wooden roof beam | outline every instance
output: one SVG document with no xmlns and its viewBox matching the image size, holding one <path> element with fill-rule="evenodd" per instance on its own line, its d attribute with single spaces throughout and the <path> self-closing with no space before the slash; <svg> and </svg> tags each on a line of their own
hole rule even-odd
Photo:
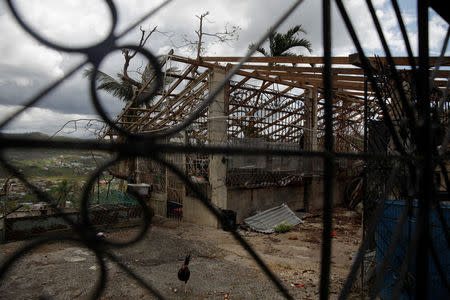
<svg viewBox="0 0 450 300">
<path fill-rule="evenodd" d="M 357 132 L 351 125 L 342 123 L 337 127 L 336 126 L 335 132 L 340 132 L 344 129 L 349 127 L 349 126 L 354 130 L 352 131 Z"/>
<path fill-rule="evenodd" d="M 278 122 L 280 122 L 291 116 L 295 116 L 300 110 L 304 109 L 304 107 L 300 107 L 297 109 L 292 113 L 275 120 L 262 128 L 253 133 L 250 137 L 260 133 L 261 132 L 272 126 L 273 126 Z M 304 115 L 300 115 L 302 116 L 294 122 L 298 122 L 304 119 Z M 278 132 L 282 129 L 280 129 L 273 132 L 271 134 Z M 277 125 L 280 126 L 284 126 L 282 125 Z M 276 113 L 275 111 L 274 113 Z"/>
<path fill-rule="evenodd" d="M 159 127 L 165 125 L 170 118 L 175 116 L 180 113 L 180 112 L 187 104 L 200 95 L 208 88 L 208 82 L 201 86 L 198 90 L 191 94 L 187 96 L 187 98 L 183 97 L 179 97 L 176 99 L 162 111 L 144 124 L 144 128 L 152 124 L 156 124 L 157 121 L 161 121 L 157 123 Z M 164 115 L 165 113 L 166 117 L 162 119 L 159 118 Z M 181 109 L 175 110 L 177 107 L 181 107 Z"/>
<path fill-rule="evenodd" d="M 288 131 L 285 133 L 281 135 L 277 135 L 279 136 L 275 139 L 272 140 L 275 142 L 277 142 L 281 140 L 286 139 L 293 133 L 295 132 L 299 132 L 301 128 L 298 127 L 298 126 L 293 127 L 295 126 L 288 128 Z M 292 140 L 294 140 L 293 138 Z"/>
<path fill-rule="evenodd" d="M 195 67 L 191 65 L 187 69 L 177 81 L 173 83 L 167 92 L 166 95 L 160 98 L 157 103 L 150 108 L 146 110 L 147 113 L 143 116 L 141 120 L 138 120 L 138 123 L 135 125 L 138 126 L 142 123 L 144 119 L 150 117 L 150 116 L 153 112 L 157 110 L 157 109 L 170 94 L 184 79 L 192 70 Z M 130 126 L 129 130 L 133 129 L 131 127 L 133 126 Z"/>
<path fill-rule="evenodd" d="M 322 56 L 300 56 L 278 56 L 276 57 L 251 57 L 246 61 L 249 63 L 279 63 L 312 64 L 325 64 Z M 240 62 L 242 59 L 242 57 L 202 57 L 202 61 L 207 62 L 215 62 L 220 63 L 231 62 Z M 331 57 L 333 64 L 352 65 L 355 61 L 353 58 L 351 61 L 350 57 Z M 396 66 L 409 66 L 409 62 L 408 57 L 392 57 L 393 61 Z M 450 66 L 450 57 L 444 57 L 443 61 L 441 66 Z M 435 65 L 439 57 L 430 57 L 429 62 L 430 66 Z M 384 57 L 379 57 L 379 60 L 383 63 L 387 63 L 387 59 Z M 376 59 L 373 57 L 368 57 L 370 62 L 374 62 Z M 414 58 L 417 64 L 418 64 L 418 58 Z"/>
<path fill-rule="evenodd" d="M 272 112 L 286 114 L 292 114 L 292 112 L 298 107 L 291 107 L 288 109 L 273 108 L 269 108 L 259 109 L 259 107 L 254 105 L 243 105 L 238 107 L 234 114 L 243 114 L 247 117 L 251 117 L 253 115 L 249 115 L 250 111 L 240 110 L 239 109 L 243 108 L 243 109 L 247 108 L 248 109 L 254 109 L 256 113 L 257 112 L 261 112 L 272 113 Z M 232 106 L 235 107 L 237 106 Z"/>
<path fill-rule="evenodd" d="M 296 67 L 280 65 L 277 66 L 257 65 L 244 64 L 240 69 L 243 70 L 255 70 L 281 72 L 283 71 L 287 73 L 303 75 L 319 75 L 323 74 L 323 68 L 319 67 Z M 342 76 L 355 75 L 364 75 L 364 70 L 360 68 L 350 67 L 352 68 L 333 67 L 331 70 L 333 76 L 337 76 L 342 75 Z M 437 74 L 437 78 L 448 78 L 450 75 L 450 71 L 440 69 Z M 409 70 L 398 70 L 404 72 Z M 433 72 L 430 70 L 430 74 Z"/>
<path fill-rule="evenodd" d="M 276 134 L 281 131 L 286 129 L 287 127 L 292 126 L 290 127 L 295 126 L 298 130 L 303 129 L 301 126 L 295 125 L 291 125 L 293 124 L 297 124 L 301 121 L 304 120 L 304 115 L 303 115 L 299 118 L 298 118 L 290 123 L 291 124 L 279 124 L 280 128 L 279 128 L 276 130 L 271 132 L 270 135 Z"/>
<path fill-rule="evenodd" d="M 209 68 L 217 68 L 224 69 L 231 68 L 234 64 L 229 64 L 230 66 L 224 66 L 217 64 L 220 62 L 239 62 L 242 57 L 225 57 L 223 61 L 214 60 L 214 57 L 202 57 L 201 61 L 174 55 L 170 55 L 172 60 L 184 63 L 192 64 Z M 296 72 L 309 72 L 322 73 L 323 71 L 322 67 L 302 67 L 280 66 L 254 65 L 246 63 L 239 70 L 249 69 L 258 70 L 256 69 L 265 70 L 292 70 Z M 332 74 L 364 74 L 364 70 L 357 68 L 352 68 L 332 67 Z M 296 60 L 303 60 L 303 62 L 298 62 L 307 64 L 316 63 L 322 59 L 322 57 L 295 57 Z M 409 66 L 408 57 L 394 57 L 394 61 L 396 62 L 396 66 Z M 288 60 L 294 57 L 251 57 L 249 62 L 254 62 L 254 60 L 270 60 L 272 58 L 280 58 L 283 60 Z M 450 71 L 446 70 L 441 70 L 437 73 L 439 78 L 448 78 L 450 74 Z M 444 57 L 444 62 L 440 66 L 450 66 L 450 57 Z M 347 57 L 335 58 L 335 61 L 347 61 L 346 65 L 351 65 Z M 439 57 L 430 57 L 430 67 L 433 67 Z M 387 60 L 381 56 L 382 62 Z M 376 58 L 371 57 L 370 60 L 374 60 Z M 208 61 L 213 61 L 217 63 L 211 63 Z M 287 61 L 289 63 L 296 62 Z M 263 61 L 268 62 L 270 61 Z"/>
<path fill-rule="evenodd" d="M 250 78 L 251 77 L 244 77 L 243 79 L 236 84 L 232 86 L 230 84 L 230 88 L 228 92 L 230 94 L 247 82 Z"/>
<path fill-rule="evenodd" d="M 185 88 L 182 92 L 180 92 L 178 97 L 175 99 L 175 103 L 177 101 L 190 91 L 207 77 L 210 72 L 211 71 L 207 70 L 195 80 L 190 82 Z M 128 127 L 130 128 L 127 129 L 132 130 L 136 128 L 143 123 L 145 119 L 149 117 L 152 112 L 153 111 L 148 111 L 145 116 L 142 117 L 142 119 L 137 121 L 135 125 Z M 157 109 L 155 108 L 159 107 L 166 97 L 162 97 L 152 108 Z M 187 69 L 185 73 L 186 74 L 187 73 L 188 75 Z"/>
<path fill-rule="evenodd" d="M 323 74 L 323 67 L 297 67 L 299 66 L 293 67 L 294 66 L 276 65 L 274 66 L 245 64 L 241 66 L 240 70 L 246 70 L 279 71 L 284 71 L 290 73 L 294 73 L 306 75 L 311 74 Z M 359 68 L 332 68 L 333 75 L 340 75 L 338 74 L 349 75 L 353 74 L 358 75 L 364 75 L 364 71 Z"/>
<path fill-rule="evenodd" d="M 252 73 L 244 71 L 238 71 L 236 74 L 243 76 L 247 76 L 252 78 L 255 79 L 263 80 L 274 83 L 281 84 L 287 86 L 291 86 L 303 89 L 309 88 L 310 87 L 295 82 L 284 80 L 278 77 L 275 78 L 258 74 L 257 72 L 252 72 Z"/>
<path fill-rule="evenodd" d="M 253 91 L 257 91 L 258 89 L 252 87 L 247 85 L 246 85 L 239 87 L 239 90 Z M 262 93 L 266 95 L 280 95 L 278 94 L 280 93 L 273 90 L 269 90 L 267 89 L 262 92 Z M 293 99 L 297 97 L 297 95 L 290 94 L 286 93 L 284 93 L 283 96 L 285 98 Z M 292 90 L 293 88 L 294 87 L 289 87 L 290 89 L 288 90 Z"/>
<path fill-rule="evenodd" d="M 273 102 L 279 97 L 284 97 L 282 96 L 294 88 L 292 87 L 288 87 L 285 89 L 277 95 L 274 96 L 266 101 L 260 106 L 251 111 L 250 114 L 253 115 L 257 110 L 262 109 L 263 109 L 268 105 Z"/>
<path fill-rule="evenodd" d="M 242 118 L 237 117 L 233 118 L 229 117 L 231 118 L 228 118 L 229 123 L 229 127 L 234 126 L 242 126 L 243 123 L 248 123 L 252 121 L 247 120 L 249 119 L 242 120 Z M 266 120 L 260 120 L 258 119 L 254 122 L 253 122 L 255 125 L 259 124 L 268 125 L 272 125 L 274 121 L 269 120 L 265 119 Z M 297 114 L 295 115 L 284 113 L 283 112 L 282 117 L 285 117 L 286 115 L 293 116 L 300 116 L 303 114 Z"/>
<path fill-rule="evenodd" d="M 323 77 L 322 74 L 309 74 L 289 72 L 283 72 L 263 71 L 259 71 L 256 73 L 263 75 L 269 75 L 278 76 L 283 79 L 288 80 L 304 80 L 315 79 L 323 81 Z M 333 80 L 336 81 L 351 81 L 360 82 L 364 83 L 365 77 L 363 76 L 338 75 L 340 74 L 333 76 Z"/>
<path fill-rule="evenodd" d="M 312 64 L 310 63 L 319 64 L 324 64 L 323 57 L 314 57 L 310 56 L 308 57 L 304 56 L 300 57 L 296 56 L 278 56 L 276 57 L 250 57 L 247 61 L 247 63 L 287 63 L 292 64 L 290 63 L 301 64 Z M 236 63 L 241 61 L 243 57 L 202 57 L 202 61 L 209 62 L 214 62 L 221 63 L 230 62 L 230 63 L 234 62 Z M 349 60 L 348 57 L 332 57 L 332 64 L 349 64 Z"/>
<path fill-rule="evenodd" d="M 246 103 L 252 98 L 254 97 L 263 90 L 272 85 L 274 83 L 270 82 L 266 82 L 268 83 L 263 84 L 260 89 L 255 91 L 252 93 L 241 102 L 239 102 L 239 105 L 242 105 Z M 233 107 L 235 108 L 230 109 L 228 114 L 232 114 L 238 107 Z M 231 98 L 230 101 L 232 101 Z"/>
<path fill-rule="evenodd" d="M 341 81 L 338 80 L 333 80 L 333 88 L 336 89 L 353 90 L 360 91 L 364 91 L 364 82 Z M 294 80 L 299 83 L 305 85 L 311 85 L 319 89 L 323 89 L 324 88 L 323 84 L 323 80 L 319 79 L 294 79 L 294 78 L 290 80 Z M 368 91 L 372 93 L 372 90 L 370 84 L 368 86 Z"/>
<path fill-rule="evenodd" d="M 304 96 L 304 94 L 301 95 L 296 98 L 298 99 L 292 99 L 292 100 L 287 102 L 279 108 L 282 109 L 283 109 L 287 107 L 296 101 L 301 100 Z M 278 112 L 276 111 L 272 111 L 272 112 L 266 115 L 259 120 L 262 120 L 266 119 Z M 265 127 L 264 127 L 260 130 L 254 133 L 257 134 L 261 131 L 266 129 L 266 128 L 270 127 L 270 124 Z M 304 108 L 305 107 L 301 107 L 299 108 L 290 114 L 294 114 Z M 286 119 L 284 118 L 279 121 Z"/>
<path fill-rule="evenodd" d="M 122 116 L 126 114 L 128 109 L 133 105 L 134 101 L 137 97 L 141 95 L 145 88 L 153 81 L 156 76 L 156 73 L 154 73 L 142 86 L 138 91 L 138 92 L 127 104 L 122 110 L 120 114 L 115 118 L 114 122 L 118 122 L 122 117 Z M 166 64 L 170 56 L 173 55 L 173 49 L 171 49 L 167 55 L 164 58 L 160 64 L 161 69 L 165 64 Z M 110 133 L 110 128 L 109 128 L 103 132 L 102 137 L 103 138 Z"/>
<path fill-rule="evenodd" d="M 162 126 L 166 124 L 168 119 L 169 120 L 171 116 L 172 118 L 182 114 L 184 112 L 188 112 L 184 115 L 187 115 L 193 110 L 189 109 L 185 110 L 186 106 L 187 106 L 192 103 L 194 103 L 190 108 L 194 108 L 196 103 L 197 105 L 199 101 L 195 102 L 195 100 L 199 100 L 199 98 L 204 92 L 208 88 L 208 84 L 209 83 L 205 84 L 198 90 L 193 94 L 192 94 L 182 102 L 179 102 L 178 105 L 171 105 L 171 107 L 166 110 L 167 114 L 167 117 L 161 120 L 158 124 L 158 126 Z"/>
</svg>

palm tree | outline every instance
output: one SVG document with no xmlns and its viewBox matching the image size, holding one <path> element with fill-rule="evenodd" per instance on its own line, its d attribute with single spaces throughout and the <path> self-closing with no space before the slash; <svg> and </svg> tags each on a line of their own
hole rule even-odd
<svg viewBox="0 0 450 300">
<path fill-rule="evenodd" d="M 272 32 L 269 37 L 269 52 L 264 48 L 260 47 L 255 50 L 267 57 L 282 56 L 303 56 L 290 51 L 293 47 L 302 47 L 306 49 L 311 53 L 312 51 L 311 42 L 304 38 L 300 38 L 297 36 L 301 33 L 306 34 L 306 32 L 301 25 L 296 25 L 288 30 L 285 34 L 277 32 Z M 249 45 L 249 49 L 253 48 L 255 44 L 253 43 Z M 269 63 L 269 66 L 273 66 L 273 63 Z"/>
<path fill-rule="evenodd" d="M 97 76 L 96 80 L 98 83 L 97 89 L 105 91 L 111 94 L 111 95 L 128 104 L 130 100 L 138 103 L 142 103 L 144 99 L 146 105 L 150 106 L 153 101 L 153 98 L 147 99 L 154 87 L 155 81 L 151 82 L 136 99 L 134 99 L 140 89 L 154 74 L 154 69 L 152 64 L 148 64 L 141 76 L 141 83 L 129 77 L 119 73 L 117 74 L 118 80 L 107 74 L 99 70 L 97 72 Z M 84 76 L 90 78 L 94 75 L 94 69 L 91 68 L 84 71 Z M 176 74 L 180 71 L 174 67 L 166 69 L 166 74 Z M 173 77 L 167 76 L 165 78 L 165 84 L 168 84 L 173 81 Z"/>
<path fill-rule="evenodd" d="M 122 101 L 123 101 L 128 108 L 136 108 L 145 106 L 145 108 L 150 108 L 156 101 L 157 94 L 151 95 L 157 80 L 153 76 L 155 72 L 153 65 L 149 63 L 141 74 L 139 71 L 135 72 L 141 75 L 140 82 L 130 77 L 126 74 L 117 73 L 118 80 L 111 76 L 99 70 L 97 72 L 96 81 L 98 84 L 97 89 L 105 91 Z M 83 74 L 86 77 L 91 78 L 94 74 L 94 69 L 90 68 L 85 70 Z M 166 74 L 178 74 L 179 70 L 174 67 L 166 69 Z M 170 84 L 174 79 L 172 76 L 164 76 L 164 84 Z M 140 113 L 136 110 L 129 110 L 126 115 L 134 116 Z M 137 121 L 131 117 L 125 117 L 122 121 L 132 122 Z M 139 95 L 139 91 L 150 79 L 151 81 Z M 165 103 L 160 104 L 165 106 Z"/>
<path fill-rule="evenodd" d="M 110 93 L 113 97 L 117 98 L 122 101 L 127 102 L 131 101 L 134 95 L 137 90 L 136 86 L 132 85 L 129 81 L 124 80 L 120 73 L 116 76 L 121 79 L 117 80 L 111 76 L 99 70 L 97 72 L 97 76 L 96 80 L 99 84 L 97 87 L 98 90 L 102 90 Z M 83 76 L 90 78 L 94 75 L 94 69 L 90 68 L 85 70 Z"/>
</svg>

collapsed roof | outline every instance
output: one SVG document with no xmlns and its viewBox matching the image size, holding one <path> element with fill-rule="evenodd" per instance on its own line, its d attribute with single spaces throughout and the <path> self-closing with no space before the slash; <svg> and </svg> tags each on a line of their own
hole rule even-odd
<svg viewBox="0 0 450 300">
<path fill-rule="evenodd" d="M 290 143 L 300 143 L 305 131 L 305 122 L 309 114 L 314 114 L 319 145 L 324 132 L 323 113 L 324 102 L 323 91 L 322 57 L 251 57 L 231 78 L 225 88 L 225 112 L 228 124 L 228 140 L 243 138 L 262 138 L 267 141 Z M 116 124 L 127 131 L 145 133 L 155 132 L 180 123 L 208 97 L 210 90 L 210 78 L 215 69 L 228 72 L 239 63 L 242 57 L 203 57 L 199 60 L 174 55 L 172 50 L 161 62 L 165 79 L 163 87 L 157 96 L 148 103 L 137 107 L 129 102 L 115 119 Z M 358 55 L 351 55 L 347 57 L 332 57 L 334 117 L 333 121 L 337 147 L 342 146 L 345 151 L 362 151 L 362 122 L 364 114 L 364 99 L 374 99 L 374 94 L 370 83 L 366 84 L 366 77 L 360 65 Z M 203 142 L 207 141 L 207 129 L 208 111 L 205 109 L 186 131 L 189 139 L 195 139 Z M 450 58 L 446 56 L 440 64 L 443 68 L 437 72 L 434 82 L 434 89 L 443 91 L 448 85 Z M 405 57 L 393 57 L 396 69 L 406 73 L 410 70 L 410 61 Z M 305 105 L 305 97 L 314 97 L 317 102 L 317 109 L 310 112 Z M 387 63 L 386 58 L 380 57 L 368 58 L 374 68 Z M 371 113 L 383 118 L 376 101 L 368 101 Z M 118 134 L 109 128 L 103 135 L 113 138 Z M 436 64 L 437 58 L 430 57 L 430 65 Z M 172 70 L 174 65 L 180 72 L 164 71 Z"/>
</svg>

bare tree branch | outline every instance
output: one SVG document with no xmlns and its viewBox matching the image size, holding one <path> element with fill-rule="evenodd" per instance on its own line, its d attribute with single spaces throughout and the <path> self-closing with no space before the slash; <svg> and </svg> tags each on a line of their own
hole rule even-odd
<svg viewBox="0 0 450 300">
<path fill-rule="evenodd" d="M 84 127 L 85 130 L 93 134 L 98 137 L 100 136 L 102 131 L 106 128 L 106 124 L 103 120 L 82 118 L 83 119 L 76 119 L 67 121 L 64 125 L 63 125 L 52 135 L 48 138 L 50 139 L 54 137 L 59 133 L 65 129 L 69 124 L 73 124 L 73 128 L 70 132 L 66 132 L 66 134 L 71 134 L 77 131 L 78 131 L 78 123 L 81 122 L 87 122 L 85 126 Z M 94 128 L 95 123 L 96 124 L 101 125 L 100 127 Z"/>
<path fill-rule="evenodd" d="M 124 56 L 125 60 L 123 70 L 123 76 L 124 80 L 128 80 L 126 81 L 132 80 L 128 75 L 128 69 L 130 61 L 135 57 L 139 49 L 143 48 L 150 36 L 156 31 L 158 26 L 155 26 L 146 36 L 146 31 L 142 29 L 142 25 L 140 28 L 141 34 L 140 43 L 139 41 L 138 49 L 136 49 L 131 56 L 128 49 L 123 49 L 122 52 Z M 129 83 L 135 84 L 136 82 L 137 81 L 133 81 Z"/>
<path fill-rule="evenodd" d="M 202 52 L 206 51 L 205 41 L 205 37 L 211 38 L 215 41 L 210 42 L 211 44 L 218 43 L 226 43 L 234 40 L 238 40 L 239 37 L 238 32 L 242 29 L 238 26 L 233 26 L 229 28 L 227 23 L 223 32 L 206 32 L 204 28 L 204 19 L 210 23 L 214 23 L 207 18 L 210 12 L 206 12 L 198 16 L 197 14 L 196 16 L 199 20 L 199 24 L 198 29 L 193 31 L 196 35 L 196 39 L 189 39 L 185 34 L 184 40 L 182 45 L 175 48 L 189 47 L 193 52 L 195 51 L 197 59 L 200 59 Z"/>
</svg>

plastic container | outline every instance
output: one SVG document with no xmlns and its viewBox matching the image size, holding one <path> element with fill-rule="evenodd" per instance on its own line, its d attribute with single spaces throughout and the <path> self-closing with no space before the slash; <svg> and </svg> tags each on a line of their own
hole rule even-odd
<svg viewBox="0 0 450 300">
<path fill-rule="evenodd" d="M 224 215 L 225 223 L 223 226 L 223 230 L 228 232 L 233 231 L 236 229 L 236 212 L 232 210 L 226 210 L 222 209 L 222 214 Z"/>
<path fill-rule="evenodd" d="M 415 200 L 409 213 L 407 220 L 404 225 L 392 258 L 385 273 L 385 279 L 379 295 L 382 299 L 389 299 L 392 297 L 400 270 L 400 267 L 406 255 L 408 248 L 408 244 L 415 232 L 416 220 L 418 209 L 418 204 Z M 390 243 L 396 226 L 404 208 L 408 203 L 403 200 L 386 200 L 385 207 L 382 217 L 378 223 L 376 234 L 376 253 L 377 269 L 381 266 Z M 442 269 L 446 277 L 448 283 L 450 280 L 450 251 L 445 240 L 444 227 L 436 209 L 430 210 L 430 235 Z M 430 253 L 427 258 L 429 262 L 428 279 L 428 293 L 429 299 L 450 299 L 449 291 L 446 289 L 445 284 L 439 274 L 438 269 Z M 413 258 L 409 267 L 405 285 L 398 299 L 415 299 L 415 290 L 416 284 L 421 284 L 416 282 L 416 253 L 413 253 Z M 450 205 L 441 203 L 441 209 L 448 232 L 450 223 Z"/>
</svg>

